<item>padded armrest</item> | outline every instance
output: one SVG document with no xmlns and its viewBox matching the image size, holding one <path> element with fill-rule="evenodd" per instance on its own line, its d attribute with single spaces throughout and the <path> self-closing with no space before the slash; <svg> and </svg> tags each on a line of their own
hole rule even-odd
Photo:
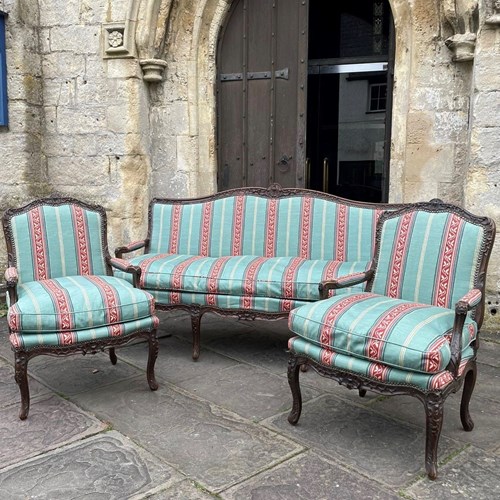
<svg viewBox="0 0 500 500">
<path fill-rule="evenodd" d="M 324 281 L 319 284 L 319 290 L 320 298 L 324 299 L 328 298 L 328 292 L 333 289 L 339 289 L 356 285 L 368 281 L 371 277 L 374 271 L 370 270 L 364 272 L 351 274 L 350 275 L 342 276 L 330 281 Z"/>
<path fill-rule="evenodd" d="M 474 307 L 480 303 L 482 298 L 482 294 L 481 290 L 477 289 L 471 289 L 468 293 L 458 300 L 455 306 L 455 310 L 456 314 L 464 314 Z"/>
<path fill-rule="evenodd" d="M 147 243 L 147 242 L 146 238 L 145 240 L 139 240 L 128 244 L 128 245 L 116 248 L 115 251 L 115 257 L 117 258 L 121 258 L 123 253 L 128 253 L 145 247 Z"/>
<path fill-rule="evenodd" d="M 133 275 L 133 283 L 134 287 L 138 287 L 138 284 L 141 273 L 141 269 L 137 266 L 132 265 L 126 260 L 119 258 L 109 258 L 109 264 L 113 267 L 123 272 L 129 273 Z"/>
</svg>

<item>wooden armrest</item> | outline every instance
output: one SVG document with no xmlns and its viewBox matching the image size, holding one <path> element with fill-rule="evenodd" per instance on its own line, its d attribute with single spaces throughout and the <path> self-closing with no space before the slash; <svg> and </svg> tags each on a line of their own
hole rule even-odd
<svg viewBox="0 0 500 500">
<path fill-rule="evenodd" d="M 140 240 L 130 243 L 129 244 L 115 249 L 115 257 L 118 258 L 122 258 L 122 254 L 127 253 L 143 248 L 147 245 L 148 240 L 146 239 L 144 240 Z"/>
<path fill-rule="evenodd" d="M 9 295 L 9 300 L 11 305 L 17 302 L 17 286 L 19 278 L 17 268 L 12 266 L 7 268 L 4 275 L 6 283 L 6 290 Z"/>
<path fill-rule="evenodd" d="M 139 280 L 141 273 L 141 269 L 137 266 L 132 265 L 126 260 L 119 258 L 115 258 L 109 257 L 109 264 L 113 267 L 123 272 L 132 274 L 133 280 L 133 286 L 137 288 L 139 284 Z"/>
<path fill-rule="evenodd" d="M 324 299 L 328 298 L 329 291 L 333 289 L 339 289 L 356 285 L 365 282 L 369 280 L 373 274 L 373 270 L 370 270 L 358 273 L 354 273 L 349 275 L 339 277 L 330 281 L 324 281 L 319 284 L 319 288 L 320 298 Z"/>
</svg>

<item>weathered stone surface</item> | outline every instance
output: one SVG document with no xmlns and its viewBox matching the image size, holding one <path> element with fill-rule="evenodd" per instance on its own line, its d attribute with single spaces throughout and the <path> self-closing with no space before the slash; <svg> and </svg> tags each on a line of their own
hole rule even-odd
<svg viewBox="0 0 500 500">
<path fill-rule="evenodd" d="M 109 397 L 109 390 L 103 389 L 79 395 L 74 398 L 81 407 L 92 409 L 100 418 L 113 422 L 114 428 L 130 437 L 137 443 L 212 491 L 220 491 L 297 453 L 302 447 L 277 434 L 250 423 L 210 403 L 189 397 L 163 383 L 157 392 L 152 392 L 138 385 L 138 380 L 116 384 L 113 388 L 113 398 Z"/>
<path fill-rule="evenodd" d="M 155 500 L 213 500 L 214 496 L 192 482 L 193 481 L 185 480 L 183 482 L 177 483 L 170 487 L 157 493 L 148 496 L 148 499 Z"/>
<path fill-rule="evenodd" d="M 77 355 L 68 357 L 54 358 L 50 356 L 39 356 L 31 360 L 28 365 L 29 371 L 46 385 L 56 392 L 68 396 L 84 391 L 88 391 L 134 377 L 143 377 L 143 383 L 147 384 L 145 373 L 146 363 L 142 366 L 143 372 L 124 362 L 119 362 L 115 365 L 111 364 L 107 352 L 94 355 Z M 143 349 L 147 351 L 147 344 L 142 344 Z"/>
<path fill-rule="evenodd" d="M 430 481 L 424 478 L 403 492 L 420 500 L 433 500 L 437 498 L 444 500 L 460 498 L 475 500 L 487 500 L 500 497 L 500 456 L 486 453 L 476 448 L 472 447 L 463 452 L 438 470 L 438 477 L 436 481 Z"/>
<path fill-rule="evenodd" d="M 314 453 L 307 452 L 301 454 L 282 464 L 222 493 L 221 498 L 229 500 L 245 500 L 302 499 L 307 500 L 311 499 L 324 500 L 335 498 L 337 500 L 348 500 L 360 498 L 381 499 L 395 499 L 400 497 L 381 489 L 379 485 L 362 477 L 355 473 L 347 470 L 340 465 L 321 457 Z"/>
<path fill-rule="evenodd" d="M 292 398 L 286 377 L 274 375 L 256 367 L 244 365 L 239 365 L 214 372 L 207 376 L 201 376 L 187 380 L 178 384 L 180 387 L 211 401 L 246 418 L 256 421 L 263 419 L 290 409 L 292 402 Z M 317 391 L 305 388 L 302 395 L 304 401 L 317 396 Z"/>
<path fill-rule="evenodd" d="M 199 361 L 195 362 L 192 359 L 192 345 L 174 337 L 160 338 L 160 345 L 159 354 L 155 366 L 155 372 L 158 379 L 171 383 L 178 384 L 190 379 L 198 377 L 205 378 L 209 378 L 219 371 L 237 364 L 237 361 L 219 355 L 209 350 L 204 350 L 200 357 Z M 146 344 L 142 343 L 132 346 L 126 347 L 117 352 L 118 357 L 139 368 L 144 368 L 146 365 L 148 352 Z"/>
<path fill-rule="evenodd" d="M 162 484 L 167 485 L 181 481 L 182 477 L 171 468 L 137 446 L 125 437 L 113 431 L 80 442 L 43 455 L 19 465 L 0 471 L 0 497 L 12 499 L 38 498 L 48 500 L 57 499 L 66 500 L 86 497 L 104 499 L 122 499 L 146 493 Z"/>
<path fill-rule="evenodd" d="M 14 369 L 6 363 L 0 359 L 0 408 L 13 407 L 10 411 L 17 413 L 21 399 L 19 389 L 14 377 Z M 30 377 L 29 380 L 29 384 L 31 399 L 33 401 L 39 396 L 49 393 L 49 389 L 44 386 Z"/>
<path fill-rule="evenodd" d="M 400 487 L 412 481 L 424 471 L 425 431 L 421 429 L 379 414 L 346 401 L 342 401 L 332 396 L 325 396 L 304 404 L 301 418 L 296 426 L 290 425 L 284 414 L 265 421 L 272 428 L 276 428 L 292 439 L 310 446 L 341 462 L 346 466 L 391 487 Z M 441 459 L 463 448 L 463 444 L 445 438 L 440 441 L 439 455 Z"/>
<path fill-rule="evenodd" d="M 2 444 L 0 448 L 0 468 L 13 464 L 68 443 L 80 440 L 86 437 L 100 432 L 105 429 L 105 424 L 80 410 L 72 404 L 56 396 L 42 398 L 32 401 L 28 418 L 24 421 L 19 420 L 17 408 L 11 407 L 0 410 L 0 440 Z M 4 490 L 0 486 L 0 491 Z"/>
</svg>

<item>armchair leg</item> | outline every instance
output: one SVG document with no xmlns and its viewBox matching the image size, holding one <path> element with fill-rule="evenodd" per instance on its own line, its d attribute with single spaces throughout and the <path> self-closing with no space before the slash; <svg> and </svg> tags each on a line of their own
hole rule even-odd
<svg viewBox="0 0 500 500">
<path fill-rule="evenodd" d="M 359 396 L 359 397 L 363 398 L 363 396 L 364 398 L 367 392 L 366 389 L 360 389 L 358 390 Z"/>
<path fill-rule="evenodd" d="M 110 360 L 112 364 L 112 365 L 116 365 L 117 361 L 117 357 L 115 352 L 115 348 L 110 348 L 109 350 L 109 354 Z"/>
<path fill-rule="evenodd" d="M 430 479 L 434 480 L 437 476 L 437 456 L 438 444 L 443 422 L 444 410 L 444 401 L 441 395 L 431 394 L 425 398 L 424 404 L 426 413 L 426 442 L 425 459 L 426 471 Z"/>
<path fill-rule="evenodd" d="M 302 365 L 297 357 L 291 354 L 288 363 L 288 380 L 292 395 L 293 398 L 292 409 L 288 417 L 289 424 L 296 425 L 301 415 L 302 405 L 302 401 L 299 380 L 299 375 Z"/>
<path fill-rule="evenodd" d="M 191 312 L 191 321 L 193 340 L 193 347 L 192 358 L 195 362 L 199 357 L 200 353 L 200 349 L 201 339 L 200 341 L 201 333 L 200 329 L 201 327 L 201 312 L 198 310 L 194 310 L 196 311 Z"/>
<path fill-rule="evenodd" d="M 150 389 L 154 391 L 158 389 L 158 384 L 155 378 L 154 367 L 158 354 L 159 348 L 159 344 L 156 330 L 153 330 L 148 338 L 149 348 L 148 360 L 147 365 L 147 378 Z"/>
<path fill-rule="evenodd" d="M 460 408 L 460 415 L 462 424 L 465 431 L 472 431 L 474 427 L 474 423 L 470 415 L 469 410 L 469 404 L 475 384 L 476 380 L 477 372 L 477 368 L 475 362 L 474 362 L 471 369 L 467 373 L 465 376 L 465 379 Z"/>
<path fill-rule="evenodd" d="M 27 374 L 28 356 L 23 352 L 15 352 L 15 380 L 19 387 L 21 396 L 21 406 L 19 416 L 20 420 L 25 420 L 28 416 L 30 405 L 30 395 Z"/>
</svg>

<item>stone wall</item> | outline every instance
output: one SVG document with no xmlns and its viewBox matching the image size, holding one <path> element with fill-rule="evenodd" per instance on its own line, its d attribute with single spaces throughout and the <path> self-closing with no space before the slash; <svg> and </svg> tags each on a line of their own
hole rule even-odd
<svg viewBox="0 0 500 500">
<path fill-rule="evenodd" d="M 177 197 L 204 195 L 216 191 L 216 153 L 215 149 L 216 99 L 214 89 L 218 32 L 232 1 L 228 0 L 0 0 L 0 8 L 9 13 L 7 26 L 10 128 L 0 131 L 0 150 L 3 160 L 0 187 L 0 209 L 18 205 L 55 191 L 105 205 L 110 219 L 110 247 L 144 236 L 148 201 L 152 196 Z M 396 29 L 396 50 L 390 190 L 390 201 L 412 201 L 437 197 L 463 205 L 474 212 L 488 214 L 500 224 L 498 185 L 500 181 L 500 94 L 500 24 L 486 24 L 494 13 L 494 0 L 472 0 L 391 0 Z M 500 286 L 500 240 L 492 258 L 487 289 L 491 311 L 497 310 Z M 476 38 L 472 61 L 457 61 L 456 40 Z M 487 315 L 487 326 L 499 328 L 500 316 Z M 158 73 L 146 78 L 143 69 L 152 62 Z M 1 251 L 0 264 L 5 265 L 5 252 Z"/>
</svg>

